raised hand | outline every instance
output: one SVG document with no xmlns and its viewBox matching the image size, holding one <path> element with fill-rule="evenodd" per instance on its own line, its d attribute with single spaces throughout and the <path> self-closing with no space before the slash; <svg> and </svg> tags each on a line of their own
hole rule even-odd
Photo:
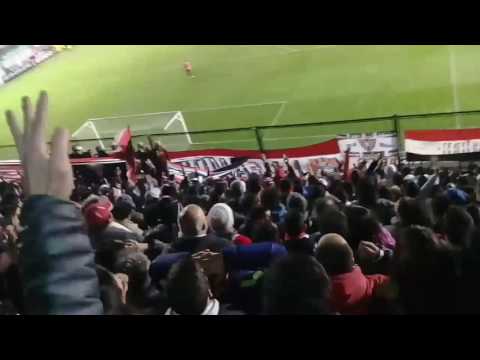
<svg viewBox="0 0 480 360">
<path fill-rule="evenodd" d="M 364 241 L 361 241 L 358 247 L 357 254 L 358 258 L 362 261 L 369 262 L 378 260 L 381 255 L 381 249 L 373 243 Z"/>
<path fill-rule="evenodd" d="M 10 109 L 6 113 L 7 121 L 18 151 L 24 171 L 24 188 L 27 195 L 48 195 L 57 197 L 61 199 L 68 200 L 74 187 L 72 168 L 68 157 L 69 145 L 69 132 L 65 129 L 57 128 L 52 138 L 51 145 L 51 151 L 49 152 L 45 136 L 48 119 L 48 94 L 43 90 L 40 94 L 34 111 L 29 97 L 22 98 L 23 128 L 23 133 L 19 126 L 14 113 Z"/>
</svg>

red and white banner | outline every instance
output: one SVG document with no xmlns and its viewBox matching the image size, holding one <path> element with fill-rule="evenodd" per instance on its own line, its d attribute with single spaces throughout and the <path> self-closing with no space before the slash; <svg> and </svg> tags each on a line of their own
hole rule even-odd
<svg viewBox="0 0 480 360">
<path fill-rule="evenodd" d="M 21 164 L 19 160 L 7 160 L 3 161 L 0 161 L 0 181 L 14 182 L 18 182 L 22 180 L 23 174 L 23 169 Z M 74 168 L 78 168 L 84 166 L 88 166 L 105 165 L 113 167 L 111 168 L 124 165 L 126 161 L 113 157 L 103 157 L 101 158 L 94 158 L 74 159 L 70 159 L 70 162 Z"/>
<path fill-rule="evenodd" d="M 188 174 L 195 171 L 202 172 L 202 174 L 216 178 L 227 176 L 235 176 L 240 177 L 247 176 L 251 173 L 264 173 L 265 170 L 262 158 L 262 152 L 254 150 L 236 150 L 219 149 L 215 150 L 199 150 L 176 152 L 169 152 L 170 162 L 170 171 L 176 174 L 181 172 L 183 166 Z M 304 147 L 270 151 L 264 153 L 270 163 L 275 168 L 284 165 L 283 154 L 288 157 L 293 168 L 297 171 L 297 176 L 309 171 L 318 172 L 322 170 L 326 171 L 338 167 L 338 160 L 343 159 L 337 140 L 335 139 L 322 143 Z"/>
<path fill-rule="evenodd" d="M 433 157 L 446 161 L 450 160 L 467 161 L 480 159 L 480 129 L 466 129 L 446 130 L 427 130 L 405 131 L 405 150 L 408 160 L 415 161 L 429 160 Z"/>
<path fill-rule="evenodd" d="M 340 149 L 344 154 L 348 149 L 350 150 L 349 165 L 350 169 L 354 167 L 360 160 L 368 160 L 366 161 L 377 159 L 381 153 L 388 163 L 394 163 L 397 161 L 399 152 L 397 135 L 393 132 L 384 132 L 382 133 L 350 134 L 344 135 L 340 135 L 337 137 Z"/>
<path fill-rule="evenodd" d="M 255 150 L 238 150 L 218 149 L 216 150 L 197 150 L 177 152 L 169 152 L 169 170 L 177 179 L 182 178 L 184 173 L 188 175 L 196 174 L 205 177 L 219 178 L 227 176 L 246 177 L 251 173 L 265 173 L 262 157 L 263 153 Z M 327 172 L 338 167 L 338 160 L 343 160 L 343 155 L 340 150 L 337 139 L 335 139 L 322 143 L 303 147 L 269 151 L 264 153 L 273 169 L 284 167 L 283 155 L 288 157 L 291 165 L 296 171 L 298 176 L 309 171 L 318 174 L 322 171 Z M 136 163 L 131 142 L 131 133 L 127 129 L 119 134 L 116 143 L 119 149 L 112 156 L 107 158 L 71 159 L 72 166 L 85 165 L 111 164 L 115 165 L 127 163 L 129 178 L 135 179 Z M 20 181 L 22 174 L 22 169 L 19 161 L 0 161 L 0 177 L 8 181 Z"/>
</svg>

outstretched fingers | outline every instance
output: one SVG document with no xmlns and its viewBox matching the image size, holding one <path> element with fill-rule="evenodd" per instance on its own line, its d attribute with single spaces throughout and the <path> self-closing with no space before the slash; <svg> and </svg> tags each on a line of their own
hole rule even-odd
<svg viewBox="0 0 480 360">
<path fill-rule="evenodd" d="M 57 128 L 52 139 L 51 152 L 49 164 L 49 185 L 48 194 L 63 199 L 68 200 L 73 189 L 73 174 L 68 154 L 69 144 L 69 138 L 70 138 L 68 130 L 60 128 Z"/>
<path fill-rule="evenodd" d="M 9 110 L 7 111 L 6 112 L 6 118 L 9 128 L 14 140 L 20 159 L 23 155 L 23 134 L 18 124 L 15 114 L 10 110 Z"/>
<path fill-rule="evenodd" d="M 45 156 L 47 153 L 47 147 L 45 137 L 48 115 L 48 96 L 46 91 L 42 91 L 37 102 L 36 107 L 35 115 L 32 123 L 31 124 L 31 132 L 29 135 L 31 139 L 31 145 L 38 151 Z"/>
<path fill-rule="evenodd" d="M 29 97 L 26 96 L 22 98 L 22 102 L 23 124 L 23 144 L 26 144 L 25 145 L 29 143 L 29 135 L 31 131 L 31 128 L 34 118 L 33 108 Z"/>
</svg>

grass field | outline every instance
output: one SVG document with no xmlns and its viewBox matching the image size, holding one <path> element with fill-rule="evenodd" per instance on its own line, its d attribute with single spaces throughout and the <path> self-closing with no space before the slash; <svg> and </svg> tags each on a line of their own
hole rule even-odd
<svg viewBox="0 0 480 360">
<path fill-rule="evenodd" d="M 19 111 L 20 98 L 24 95 L 36 96 L 39 90 L 46 89 L 51 94 L 51 126 L 66 126 L 74 133 L 87 119 L 173 111 L 182 111 L 188 131 L 302 123 L 313 123 L 371 117 L 480 109 L 480 46 L 379 46 L 259 45 L 251 46 L 220 46 L 77 46 L 71 51 L 62 53 L 28 73 L 0 88 L 0 107 L 2 111 L 9 108 Z M 392 121 L 385 122 L 281 129 L 264 131 L 262 135 L 266 148 L 278 148 L 316 143 L 338 133 L 392 130 Z M 252 132 L 192 135 L 193 148 L 255 148 L 256 142 Z M 430 118 L 415 118 L 402 122 L 402 128 L 447 128 L 480 126 L 480 115 L 450 116 Z M 0 145 L 13 144 L 6 125 L 3 120 L 0 124 Z M 184 60 L 191 60 L 196 78 L 187 78 L 182 69 Z M 121 126 L 113 120 L 107 127 L 113 131 L 119 130 Z"/>
</svg>

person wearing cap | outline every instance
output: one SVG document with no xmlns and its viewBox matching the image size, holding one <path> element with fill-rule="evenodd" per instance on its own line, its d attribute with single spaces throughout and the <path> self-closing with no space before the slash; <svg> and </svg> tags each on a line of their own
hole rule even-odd
<svg viewBox="0 0 480 360">
<path fill-rule="evenodd" d="M 234 215 L 233 211 L 227 204 L 221 203 L 216 203 L 210 210 L 207 216 L 208 224 L 209 228 L 218 237 L 226 239 L 230 241 L 236 245 L 252 245 L 252 240 L 246 236 L 237 233 L 234 227 Z"/>
<path fill-rule="evenodd" d="M 137 244 L 142 251 L 148 250 L 148 244 L 143 244 L 143 237 L 135 233 L 114 220 L 112 212 L 113 208 L 113 204 L 106 197 L 100 197 L 91 201 L 83 208 L 83 212 L 88 228 L 93 247 L 96 251 L 97 262 L 109 269 L 112 268 L 116 252 L 129 244 Z"/>
</svg>

